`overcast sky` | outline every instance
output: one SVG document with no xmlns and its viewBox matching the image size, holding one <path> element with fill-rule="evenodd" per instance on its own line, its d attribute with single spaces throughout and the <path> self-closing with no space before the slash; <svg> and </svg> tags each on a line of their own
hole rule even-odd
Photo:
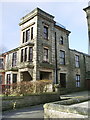
<svg viewBox="0 0 90 120">
<path fill-rule="evenodd" d="M 55 18 L 54 20 L 65 26 L 71 33 L 69 39 L 69 45 L 71 49 L 75 49 L 81 52 L 87 53 L 88 49 L 88 41 L 87 26 L 86 13 L 82 9 L 88 6 L 88 2 L 87 1 L 83 2 L 72 2 L 68 1 L 70 2 L 4 2 L 0 3 L 0 27 L 1 25 L 0 32 L 0 47 L 1 49 L 1 45 L 6 50 L 10 50 L 15 48 L 19 46 L 20 40 L 20 28 L 18 24 L 19 24 L 21 18 L 31 11 L 37 7 L 38 7 L 52 15 L 56 17 Z"/>
</svg>

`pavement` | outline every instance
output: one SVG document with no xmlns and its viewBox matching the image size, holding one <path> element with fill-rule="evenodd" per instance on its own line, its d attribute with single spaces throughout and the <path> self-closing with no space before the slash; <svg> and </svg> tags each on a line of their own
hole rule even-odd
<svg viewBox="0 0 90 120">
<path fill-rule="evenodd" d="M 90 101 L 86 101 L 86 102 L 75 104 L 70 106 L 75 107 L 87 108 L 90 108 L 89 104 L 90 102 Z"/>
<path fill-rule="evenodd" d="M 10 119 L 11 120 L 12 117 L 12 119 L 15 118 L 13 119 L 18 118 L 23 118 L 21 119 L 26 118 L 43 118 L 44 117 L 43 104 L 39 105 L 33 106 L 23 108 L 21 109 L 11 110 L 3 112 L 2 117 L 4 120 L 9 120 Z"/>
<path fill-rule="evenodd" d="M 90 91 L 83 91 L 79 92 L 71 93 L 66 95 L 62 95 L 59 97 L 64 98 L 68 97 L 66 98 L 72 98 L 77 96 L 81 96 L 86 97 L 90 96 Z"/>
<path fill-rule="evenodd" d="M 43 104 L 40 105 L 32 106 L 19 109 L 13 110 L 11 110 L 3 112 L 2 116 L 3 120 L 12 120 L 10 118 L 12 118 L 12 119 L 13 120 L 13 118 L 15 119 L 16 118 L 18 120 L 18 118 L 22 118 L 20 119 L 27 118 L 44 118 L 44 115 Z M 90 92 L 86 91 L 82 92 L 77 92 L 65 95 L 61 95 L 61 98 L 63 98 L 67 96 L 68 97 L 82 96 L 86 97 L 86 96 L 90 95 L 89 92 L 90 94 Z M 77 104 L 77 106 L 88 107 L 88 102 L 85 102 Z"/>
<path fill-rule="evenodd" d="M 86 97 L 90 96 L 90 91 L 81 91 L 83 92 L 79 92 L 71 93 L 67 95 L 61 95 L 61 99 L 64 98 L 62 99 L 67 98 L 73 98 L 77 96 Z M 88 108 L 90 109 L 90 100 L 85 102 L 84 102 L 72 105 L 70 106 L 75 107 Z"/>
</svg>

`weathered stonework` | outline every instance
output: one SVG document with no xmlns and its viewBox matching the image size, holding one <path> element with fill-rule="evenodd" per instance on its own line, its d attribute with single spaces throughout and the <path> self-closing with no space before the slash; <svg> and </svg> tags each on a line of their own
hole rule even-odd
<svg viewBox="0 0 90 120">
<path fill-rule="evenodd" d="M 88 53 L 90 56 L 90 1 L 89 1 L 88 5 L 89 6 L 83 9 L 86 13 L 87 17 L 86 15 L 87 20 L 88 30 Z"/>
<path fill-rule="evenodd" d="M 78 89 L 85 88 L 86 78 L 86 72 L 90 71 L 90 56 L 86 54 L 79 52 L 78 51 L 69 49 L 69 37 L 70 31 L 69 31 L 63 26 L 54 21 L 54 16 L 51 15 L 45 12 L 38 8 L 37 8 L 31 12 L 21 19 L 21 21 L 19 24 L 21 29 L 20 36 L 21 34 L 20 41 L 20 46 L 17 48 L 3 54 L 5 62 L 4 64 L 5 80 L 5 84 L 7 84 L 7 76 L 8 74 L 11 75 L 10 82 L 11 85 L 13 82 L 14 77 L 13 74 L 16 75 L 17 73 L 17 82 L 24 81 L 29 81 L 33 80 L 34 81 L 42 79 L 53 80 L 53 83 L 56 83 L 56 76 L 58 81 L 58 83 L 61 87 L 73 89 Z M 80 80 L 78 84 L 81 84 L 78 86 L 76 86 L 76 75 L 78 75 L 80 76 Z M 31 46 L 32 50 L 32 52 L 33 56 L 32 61 L 28 60 L 30 55 L 31 55 L 30 50 L 29 52 Z M 13 60 L 15 63 L 15 60 L 11 57 L 14 56 L 15 58 L 15 52 L 17 53 L 16 62 L 14 66 L 12 66 Z M 79 67 L 75 67 L 76 63 L 74 62 L 78 62 L 80 65 Z M 78 61 L 75 61 L 75 58 L 76 54 L 79 58 Z M 44 50 L 45 48 L 48 52 L 46 54 Z M 61 62 L 60 59 L 62 59 L 63 64 L 59 63 Z M 45 34 L 47 38 L 47 39 L 44 38 Z M 59 52 L 61 52 L 65 55 L 60 55 L 62 54 Z M 57 67 L 56 64 L 56 58 L 57 60 Z M 23 52 L 24 55 L 22 55 L 22 50 Z M 24 61 L 21 60 L 23 57 Z M 28 29 L 29 31 L 31 33 L 28 33 Z M 25 54 L 25 50 L 27 50 L 27 51 Z M 30 37 L 33 35 L 33 38 Z M 60 41 L 61 39 L 62 36 L 62 41 Z M 28 41 L 25 40 L 28 38 Z M 33 27 L 33 31 L 32 33 L 32 29 Z M 1 54 L 0 59 L 2 56 Z M 0 72 L 2 70 L 1 68 Z M 48 58 L 47 60 L 45 59 Z M 57 71 L 57 76 L 56 74 Z M 23 41 L 24 39 L 24 43 Z M 56 43 L 55 41 L 56 39 Z M 57 49 L 57 53 L 56 51 Z M 57 55 L 57 59 L 56 57 Z"/>
</svg>

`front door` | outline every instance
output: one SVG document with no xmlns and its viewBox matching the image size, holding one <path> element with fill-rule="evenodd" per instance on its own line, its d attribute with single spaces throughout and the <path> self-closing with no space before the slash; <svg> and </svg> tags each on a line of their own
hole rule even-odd
<svg viewBox="0 0 90 120">
<path fill-rule="evenodd" d="M 64 73 L 60 73 L 60 83 L 61 87 L 67 88 L 66 87 L 66 74 Z"/>
</svg>

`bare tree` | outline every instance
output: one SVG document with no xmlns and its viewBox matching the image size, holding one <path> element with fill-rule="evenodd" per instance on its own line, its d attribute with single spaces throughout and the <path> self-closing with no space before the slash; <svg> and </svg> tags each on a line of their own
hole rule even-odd
<svg viewBox="0 0 90 120">
<path fill-rule="evenodd" d="M 7 49 L 4 45 L 0 45 L 0 54 L 4 53 L 8 50 Z"/>
</svg>

